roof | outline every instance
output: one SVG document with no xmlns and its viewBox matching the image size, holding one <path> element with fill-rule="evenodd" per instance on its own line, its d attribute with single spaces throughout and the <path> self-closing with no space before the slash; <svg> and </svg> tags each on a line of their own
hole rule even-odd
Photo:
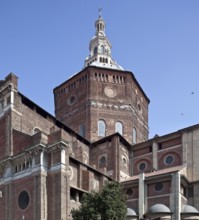
<svg viewBox="0 0 199 220">
<path fill-rule="evenodd" d="M 133 146 L 119 133 L 117 132 L 115 133 L 100 139 L 92 143 L 92 147 L 98 146 L 98 145 L 103 143 L 107 141 L 115 136 L 119 137 L 121 142 L 127 147 L 130 148 Z"/>
<path fill-rule="evenodd" d="M 126 216 L 129 217 L 133 216 L 137 216 L 136 212 L 132 209 L 131 208 L 127 208 L 127 212 Z"/>
<path fill-rule="evenodd" d="M 181 213 L 186 214 L 190 214 L 190 213 L 194 214 L 194 213 L 199 215 L 199 211 L 194 207 L 190 205 L 184 205 L 182 208 L 182 209 Z"/>
<path fill-rule="evenodd" d="M 167 174 L 171 175 L 169 174 L 180 171 L 186 167 L 183 165 L 180 166 L 170 167 L 168 168 L 155 171 L 149 173 L 145 173 L 145 177 L 148 178 L 157 176 Z M 139 175 L 134 176 L 130 177 L 129 178 L 122 181 L 120 182 L 126 182 L 139 179 Z"/>
<path fill-rule="evenodd" d="M 150 100 L 149 99 L 140 85 L 132 72 L 130 71 L 118 69 L 112 69 L 108 68 L 105 66 L 101 67 L 99 66 L 95 66 L 89 65 L 89 66 L 84 68 L 79 72 L 75 74 L 74 74 L 68 79 L 53 89 L 54 92 L 61 87 L 66 83 L 71 80 L 73 79 L 82 73 L 92 68 L 98 69 L 100 70 L 102 69 L 111 71 L 118 72 L 125 74 L 130 74 L 132 78 L 135 82 L 139 89 L 142 93 L 143 95 L 146 99 L 149 104 L 150 102 Z"/>
<path fill-rule="evenodd" d="M 171 213 L 170 209 L 165 205 L 163 204 L 156 204 L 151 207 L 149 209 L 147 213 L 149 214 L 164 213 Z"/>
<path fill-rule="evenodd" d="M 91 66 L 95 66 L 103 68 L 107 68 L 119 70 L 123 70 L 125 69 L 116 63 L 112 64 L 107 63 L 103 63 L 96 61 L 93 62 L 89 65 Z"/>
</svg>

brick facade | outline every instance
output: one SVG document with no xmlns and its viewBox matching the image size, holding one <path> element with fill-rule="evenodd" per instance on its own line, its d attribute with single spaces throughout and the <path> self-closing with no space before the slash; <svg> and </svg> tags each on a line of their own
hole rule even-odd
<svg viewBox="0 0 199 220">
<path fill-rule="evenodd" d="M 199 168 L 199 125 L 182 129 L 173 133 L 162 136 L 157 135 L 148 141 L 148 110 L 149 100 L 136 79 L 133 73 L 124 70 L 111 59 L 110 52 L 111 46 L 104 32 L 104 21 L 100 16 L 96 24 L 101 23 L 101 30 L 98 25 L 96 33 L 102 32 L 90 41 L 90 56 L 85 62 L 85 68 L 54 89 L 55 111 L 56 117 L 51 115 L 18 91 L 18 79 L 12 72 L 0 82 L 0 215 L 0 219 L 5 220 L 21 219 L 42 220 L 71 220 L 71 209 L 79 207 L 83 194 L 101 190 L 106 181 L 117 181 L 122 184 L 124 193 L 127 198 L 127 207 L 134 213 L 126 219 L 170 219 L 174 220 L 185 219 L 199 219 Z"/>
<path fill-rule="evenodd" d="M 103 119 L 106 123 L 106 136 L 110 135 L 115 133 L 115 123 L 118 121 L 122 123 L 123 127 L 123 136 L 132 144 L 132 132 L 134 127 L 137 131 L 137 142 L 141 142 L 148 139 L 148 107 L 149 101 L 142 89 L 131 72 L 105 69 L 94 67 L 88 67 L 83 70 L 59 86 L 54 89 L 55 105 L 55 111 L 56 117 L 78 133 L 80 132 L 80 126 L 82 125 L 85 130 L 85 138 L 93 142 L 99 140 L 98 131 L 98 120 Z"/>
</svg>

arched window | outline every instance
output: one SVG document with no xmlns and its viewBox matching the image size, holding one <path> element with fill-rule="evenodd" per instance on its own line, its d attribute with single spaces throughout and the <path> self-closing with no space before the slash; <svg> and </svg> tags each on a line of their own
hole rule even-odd
<svg viewBox="0 0 199 220">
<path fill-rule="evenodd" d="M 106 157 L 106 156 L 102 155 L 104 156 L 101 156 L 99 159 L 98 165 L 99 163 L 99 167 L 102 167 L 106 166 L 106 160 L 107 162 Z"/>
<path fill-rule="evenodd" d="M 35 134 L 41 131 L 39 128 L 35 127 L 33 130 L 33 134 Z"/>
<path fill-rule="evenodd" d="M 137 133 L 135 128 L 133 128 L 133 136 L 132 143 L 135 144 L 137 143 Z"/>
<path fill-rule="evenodd" d="M 116 122 L 115 125 L 115 132 L 117 132 L 121 134 L 122 136 L 123 134 L 123 124 L 120 122 Z"/>
<path fill-rule="evenodd" d="M 98 136 L 103 137 L 105 137 L 106 133 L 106 125 L 104 120 L 99 120 L 98 123 Z"/>
<path fill-rule="evenodd" d="M 104 46 L 102 44 L 101 49 L 101 53 L 104 54 L 105 50 Z"/>
<path fill-rule="evenodd" d="M 96 46 L 94 49 L 94 55 L 98 54 L 97 53 L 97 49 L 98 50 Z"/>
</svg>

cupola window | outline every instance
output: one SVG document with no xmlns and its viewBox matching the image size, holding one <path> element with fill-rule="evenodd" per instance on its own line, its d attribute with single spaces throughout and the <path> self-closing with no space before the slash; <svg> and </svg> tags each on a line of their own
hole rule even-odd
<svg viewBox="0 0 199 220">
<path fill-rule="evenodd" d="M 99 120 L 98 123 L 98 136 L 103 137 L 105 137 L 106 133 L 106 125 L 104 120 Z"/>
<path fill-rule="evenodd" d="M 98 48 L 96 46 L 94 49 L 94 55 L 96 55 L 98 50 Z"/>
<path fill-rule="evenodd" d="M 103 45 L 101 47 L 101 53 L 104 54 L 105 53 L 105 49 Z"/>
<path fill-rule="evenodd" d="M 115 127 L 115 132 L 117 132 L 121 134 L 122 136 L 123 134 L 123 124 L 120 122 L 116 122 Z"/>
</svg>

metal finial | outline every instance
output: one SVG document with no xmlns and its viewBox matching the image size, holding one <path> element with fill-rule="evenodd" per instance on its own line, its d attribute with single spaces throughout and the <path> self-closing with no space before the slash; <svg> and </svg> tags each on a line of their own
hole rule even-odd
<svg viewBox="0 0 199 220">
<path fill-rule="evenodd" d="M 103 16 L 102 15 L 102 8 L 99 8 L 98 10 L 99 14 L 99 17 Z"/>
</svg>

